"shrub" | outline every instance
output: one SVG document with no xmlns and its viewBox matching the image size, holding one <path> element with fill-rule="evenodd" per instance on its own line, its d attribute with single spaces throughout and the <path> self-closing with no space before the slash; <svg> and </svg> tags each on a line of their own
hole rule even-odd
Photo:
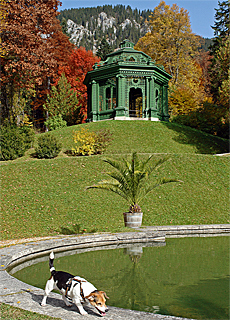
<svg viewBox="0 0 230 320">
<path fill-rule="evenodd" d="M 111 134 L 109 130 L 101 130 L 97 132 L 93 132 L 83 128 L 82 129 L 77 131 L 73 132 L 73 138 L 75 145 L 76 146 L 71 149 L 73 155 L 86 155 L 101 154 L 105 151 L 111 140 Z"/>
<path fill-rule="evenodd" d="M 45 121 L 44 125 L 48 127 L 49 131 L 51 131 L 62 128 L 67 126 L 67 122 L 64 120 L 63 119 L 61 114 L 57 115 L 52 117 L 50 117 Z"/>
<path fill-rule="evenodd" d="M 112 135 L 108 129 L 100 129 L 96 134 L 96 153 L 98 154 L 102 154 L 106 149 L 110 143 L 112 139 Z"/>
<path fill-rule="evenodd" d="M 212 103 L 206 102 L 205 101 L 204 105 L 197 110 L 190 113 L 186 115 L 178 115 L 172 118 L 172 122 L 188 126 L 202 131 L 214 135 L 216 135 L 223 138 L 228 139 L 229 135 L 229 120 L 223 111 L 224 109 Z"/>
<path fill-rule="evenodd" d="M 21 127 L 19 127 L 12 125 L 1 126 L 0 137 L 0 143 L 1 147 L 0 154 L 0 160 L 13 160 L 24 155 L 26 150 L 27 150 L 32 147 L 33 141 L 34 143 L 34 138 L 35 134 L 33 129 L 25 126 Z"/>
<path fill-rule="evenodd" d="M 73 138 L 75 145 L 76 146 L 72 148 L 72 154 L 75 155 L 91 155 L 96 153 L 96 135 L 94 132 L 90 132 L 89 130 L 82 128 L 83 129 L 73 132 Z"/>
<path fill-rule="evenodd" d="M 42 134 L 38 139 L 38 145 L 35 150 L 36 154 L 37 157 L 41 159 L 42 158 L 53 158 L 57 156 L 61 150 L 62 146 L 60 142 L 58 141 L 56 137 L 49 133 L 45 134 Z"/>
<path fill-rule="evenodd" d="M 24 135 L 24 139 L 26 150 L 32 147 L 33 147 L 33 145 L 35 138 L 35 133 L 33 129 L 33 128 L 30 127 L 26 125 L 25 126 L 19 127 L 19 129 L 20 133 Z"/>
</svg>

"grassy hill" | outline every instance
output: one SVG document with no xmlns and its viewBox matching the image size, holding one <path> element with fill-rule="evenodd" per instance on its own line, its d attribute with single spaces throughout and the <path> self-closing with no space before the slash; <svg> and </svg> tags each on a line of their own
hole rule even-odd
<svg viewBox="0 0 230 320">
<path fill-rule="evenodd" d="M 179 153 L 206 154 L 227 153 L 229 147 L 228 140 L 219 138 L 188 127 L 167 122 L 134 121 L 102 121 L 100 122 L 92 123 L 75 126 L 55 131 L 54 133 L 62 142 L 65 150 L 71 149 L 72 143 L 72 134 L 73 130 L 80 130 L 82 126 L 94 131 L 102 129 L 109 129 L 113 135 L 113 141 L 105 154 L 125 154 L 134 151 L 141 153 Z"/>
<path fill-rule="evenodd" d="M 144 214 L 143 225 L 195 224 L 228 223 L 229 178 L 228 180 L 229 157 L 220 157 L 212 154 L 228 152 L 228 141 L 201 132 L 190 128 L 169 123 L 142 121 L 104 121 L 102 122 L 85 124 L 54 131 L 54 135 L 60 138 L 63 144 L 63 151 L 57 158 L 49 160 L 39 160 L 31 156 L 34 150 L 30 150 L 24 157 L 13 161 L 2 162 L 1 170 L 2 176 L 2 239 L 42 236 L 80 232 L 128 231 L 123 225 L 123 217 L 122 213 L 128 210 L 127 204 L 116 195 L 97 190 L 85 190 L 86 187 L 104 178 L 109 167 L 102 162 L 103 156 L 77 157 L 69 157 L 64 153 L 72 147 L 72 130 L 78 130 L 83 126 L 95 131 L 104 128 L 109 128 L 113 135 L 113 140 L 104 156 L 118 157 L 125 156 L 133 151 L 138 151 L 140 158 L 155 153 L 153 162 L 166 154 L 170 154 L 170 159 L 160 169 L 158 175 L 181 179 L 184 183 L 169 184 L 161 187 L 147 197 L 141 204 Z"/>
</svg>

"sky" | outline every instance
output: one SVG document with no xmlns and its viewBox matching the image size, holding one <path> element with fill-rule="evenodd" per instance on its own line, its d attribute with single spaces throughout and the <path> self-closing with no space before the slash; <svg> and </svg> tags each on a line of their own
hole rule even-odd
<svg viewBox="0 0 230 320">
<path fill-rule="evenodd" d="M 164 0 L 166 4 L 172 6 L 173 3 L 176 3 L 181 9 L 181 7 L 185 9 L 189 12 L 191 27 L 193 32 L 205 38 L 211 38 L 214 36 L 213 29 L 210 27 L 214 25 L 215 8 L 218 9 L 218 0 Z M 142 10 L 149 9 L 153 10 L 160 2 L 160 0 L 110 0 L 62 0 L 62 6 L 58 9 L 60 10 L 83 7 L 94 7 L 104 5 L 113 5 L 121 4 L 126 6 L 129 5 L 134 9 L 136 8 Z"/>
</svg>

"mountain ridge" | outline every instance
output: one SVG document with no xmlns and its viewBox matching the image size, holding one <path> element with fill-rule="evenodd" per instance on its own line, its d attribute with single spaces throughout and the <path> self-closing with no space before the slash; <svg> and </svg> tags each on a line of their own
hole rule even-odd
<svg viewBox="0 0 230 320">
<path fill-rule="evenodd" d="M 120 46 L 119 45 L 124 39 L 128 39 L 136 44 L 140 38 L 150 31 L 150 28 L 148 24 L 149 17 L 153 11 L 149 9 L 145 10 L 132 9 L 130 6 L 118 5 L 114 6 L 110 5 L 103 5 L 105 6 L 90 7 L 84 8 L 66 9 L 60 12 L 59 18 L 64 32 L 69 36 L 71 42 L 75 44 L 78 47 L 82 46 L 86 48 L 86 50 L 92 50 L 94 54 L 95 54 L 102 39 L 105 38 L 111 47 L 112 51 Z M 200 38 L 204 40 L 200 47 L 206 51 L 207 51 L 211 41 L 211 39 Z"/>
</svg>

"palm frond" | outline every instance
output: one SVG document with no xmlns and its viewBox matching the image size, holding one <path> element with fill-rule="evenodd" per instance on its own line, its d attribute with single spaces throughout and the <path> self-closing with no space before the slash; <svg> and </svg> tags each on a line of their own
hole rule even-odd
<svg viewBox="0 0 230 320">
<path fill-rule="evenodd" d="M 183 181 L 175 179 L 171 179 L 163 178 L 152 184 L 147 186 L 143 186 L 140 193 L 138 201 L 140 202 L 144 198 L 151 192 L 156 188 L 162 185 L 169 183 L 183 182 Z"/>
<path fill-rule="evenodd" d="M 110 191 L 117 194 L 123 198 L 127 201 L 129 202 L 130 200 L 129 195 L 123 190 L 121 185 L 113 181 L 105 180 L 101 180 L 103 181 L 98 182 L 98 184 L 86 187 L 86 190 L 91 189 L 100 189 L 108 191 Z"/>
<path fill-rule="evenodd" d="M 108 158 L 102 160 L 112 166 L 116 170 L 111 172 L 107 172 L 107 175 L 112 179 L 108 180 L 103 180 L 94 185 L 86 188 L 88 189 L 93 188 L 101 189 L 114 192 L 129 202 L 130 206 L 136 204 L 140 201 L 155 188 L 161 185 L 172 182 L 181 182 L 180 180 L 172 179 L 168 179 L 164 178 L 153 183 L 148 184 L 149 179 L 154 170 L 158 169 L 161 165 L 169 159 L 168 157 L 158 160 L 155 164 L 149 163 L 153 156 L 154 155 L 150 155 L 147 159 L 143 161 L 139 161 L 138 157 L 136 152 L 132 153 L 130 161 L 126 159 L 119 160 L 115 160 Z"/>
</svg>

